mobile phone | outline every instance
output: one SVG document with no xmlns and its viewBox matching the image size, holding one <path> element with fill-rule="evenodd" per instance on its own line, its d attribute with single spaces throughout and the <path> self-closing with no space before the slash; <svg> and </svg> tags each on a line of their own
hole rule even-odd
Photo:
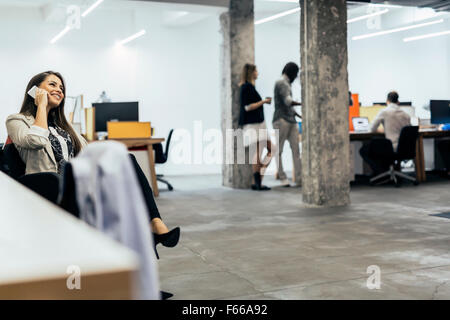
<svg viewBox="0 0 450 320">
<path fill-rule="evenodd" d="M 27 93 L 33 98 L 35 99 L 36 96 L 37 86 L 34 85 Z"/>
</svg>

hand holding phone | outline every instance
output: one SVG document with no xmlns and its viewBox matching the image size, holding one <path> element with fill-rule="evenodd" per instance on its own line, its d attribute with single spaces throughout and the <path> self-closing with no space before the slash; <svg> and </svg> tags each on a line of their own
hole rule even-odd
<svg viewBox="0 0 450 320">
<path fill-rule="evenodd" d="M 35 102 L 35 105 L 39 107 L 40 106 L 47 107 L 48 105 L 48 93 L 46 90 L 38 88 L 39 87 L 33 86 L 28 92 L 29 95 L 34 98 Z"/>
<path fill-rule="evenodd" d="M 36 97 L 36 93 L 38 88 L 34 85 L 27 93 L 32 97 L 35 99 Z"/>
</svg>

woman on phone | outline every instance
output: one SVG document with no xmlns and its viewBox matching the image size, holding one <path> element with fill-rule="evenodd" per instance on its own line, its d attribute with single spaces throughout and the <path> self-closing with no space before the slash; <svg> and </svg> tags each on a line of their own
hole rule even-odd
<svg viewBox="0 0 450 320">
<path fill-rule="evenodd" d="M 240 112 L 239 125 L 243 127 L 244 145 L 246 147 L 256 144 L 255 153 L 251 155 L 253 159 L 252 163 L 254 184 L 252 184 L 252 190 L 264 191 L 270 189 L 269 187 L 262 185 L 262 180 L 265 170 L 269 164 L 273 153 L 273 146 L 269 137 L 265 121 L 263 108 L 264 104 L 270 104 L 272 99 L 269 97 L 263 100 L 255 88 L 255 82 L 258 77 L 258 72 L 255 64 L 245 64 L 242 71 L 240 84 Z M 267 149 L 267 154 L 265 159 L 261 161 L 264 144 Z"/>
<path fill-rule="evenodd" d="M 65 163 L 78 154 L 87 143 L 85 139 L 75 131 L 66 119 L 64 112 L 65 96 L 66 89 L 63 77 L 58 72 L 48 71 L 36 75 L 28 83 L 20 112 L 9 116 L 6 121 L 8 135 L 14 144 L 26 166 L 26 174 L 46 172 L 52 172 L 61 174 Z M 176 228 L 169 232 L 168 228 L 162 221 L 153 197 L 152 191 L 146 179 L 135 158 L 131 156 L 143 193 L 149 211 L 151 227 L 156 244 L 161 243 L 166 246 L 174 247 L 178 242 L 180 230 Z M 35 95 L 34 99 L 29 93 L 32 88 Z"/>
</svg>

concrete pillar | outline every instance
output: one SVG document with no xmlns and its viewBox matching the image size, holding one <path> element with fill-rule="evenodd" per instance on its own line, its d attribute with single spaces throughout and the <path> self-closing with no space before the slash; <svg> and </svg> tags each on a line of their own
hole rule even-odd
<svg viewBox="0 0 450 320">
<path fill-rule="evenodd" d="M 301 10 L 301 63 L 303 71 L 301 75 L 302 89 L 302 114 L 303 118 L 302 151 L 302 191 L 304 203 L 321 206 L 342 206 L 350 203 L 349 170 L 350 161 L 349 156 L 348 96 L 347 45 L 347 11 L 346 0 L 300 0 Z"/>
<path fill-rule="evenodd" d="M 238 129 L 240 107 L 239 96 L 239 84 L 241 71 L 245 63 L 254 63 L 255 59 L 254 48 L 254 9 L 253 0 L 229 0 L 229 11 L 220 15 L 221 29 L 223 37 L 223 42 L 221 50 L 222 77 L 221 86 L 221 123 L 224 140 L 224 160 L 228 151 L 234 157 L 239 150 L 243 150 L 241 145 L 238 142 L 242 142 L 241 139 L 237 142 L 231 145 L 226 143 L 226 131 L 230 129 Z M 240 164 L 236 163 L 232 164 L 228 164 L 224 162 L 222 170 L 223 181 L 223 185 L 234 188 L 250 188 L 252 176 L 252 172 L 250 164 Z"/>
</svg>

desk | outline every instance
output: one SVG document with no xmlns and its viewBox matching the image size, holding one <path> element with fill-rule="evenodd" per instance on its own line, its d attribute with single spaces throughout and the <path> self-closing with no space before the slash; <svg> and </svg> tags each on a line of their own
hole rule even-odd
<svg viewBox="0 0 450 320">
<path fill-rule="evenodd" d="M 416 161 L 415 159 L 416 168 L 417 180 L 420 182 L 426 182 L 425 160 L 424 153 L 424 148 L 423 139 L 438 138 L 443 138 L 450 137 L 450 131 L 440 131 L 420 130 L 416 146 Z M 420 170 L 417 170 L 418 166 Z"/>
<path fill-rule="evenodd" d="M 136 297 L 133 285 L 134 274 L 139 268 L 138 256 L 132 251 L 107 237 L 99 231 L 89 226 L 20 184 L 0 171 L 0 193 L 2 197 L 2 207 L 0 211 L 0 299 L 131 299 Z M 69 290 L 66 285 L 68 277 L 67 270 L 70 265 L 79 266 L 81 273 L 81 290 Z"/>
<path fill-rule="evenodd" d="M 159 196 L 159 191 L 157 183 L 157 179 L 156 175 L 154 158 L 153 151 L 153 144 L 157 144 L 162 142 L 166 139 L 162 138 L 132 138 L 128 139 L 108 139 L 120 142 L 124 144 L 129 148 L 138 147 L 147 147 L 148 156 L 150 171 L 151 179 L 151 183 L 153 191 L 154 196 L 157 197 Z"/>
<path fill-rule="evenodd" d="M 361 141 L 370 140 L 373 138 L 382 138 L 384 137 L 384 133 L 374 132 L 366 132 L 362 133 L 360 132 L 356 132 L 352 131 L 351 133 L 350 131 L 350 141 Z"/>
<path fill-rule="evenodd" d="M 432 138 L 439 138 L 450 137 L 450 131 L 437 131 L 423 130 L 419 130 L 416 146 L 415 171 L 418 182 L 426 182 L 425 159 L 424 154 L 423 139 Z M 384 137 L 384 133 L 374 133 L 370 132 L 366 133 L 362 133 L 350 132 L 350 141 L 360 141 L 369 140 L 376 137 Z"/>
</svg>

